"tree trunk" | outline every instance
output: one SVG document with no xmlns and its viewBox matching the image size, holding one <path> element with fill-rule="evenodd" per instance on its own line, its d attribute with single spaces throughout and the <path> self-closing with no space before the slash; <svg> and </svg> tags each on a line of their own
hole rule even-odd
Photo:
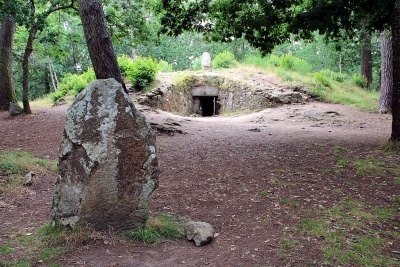
<svg viewBox="0 0 400 267">
<path fill-rule="evenodd" d="M 367 82 L 366 86 L 367 88 L 371 85 L 372 81 L 372 64 L 371 43 L 371 37 L 369 34 L 365 34 L 363 38 L 363 44 L 361 48 L 361 75 L 366 78 Z"/>
<path fill-rule="evenodd" d="M 56 75 L 54 67 L 51 61 L 50 57 L 48 57 L 49 65 L 49 72 L 51 79 L 54 90 L 55 91 L 57 91 L 58 86 L 58 82 L 57 81 L 57 86 L 55 82 L 57 76 Z M 54 74 L 53 72 L 54 70 Z M 50 91 L 49 92 L 50 94 Z"/>
<path fill-rule="evenodd" d="M 32 113 L 29 102 L 29 58 L 33 51 L 33 43 L 36 37 L 37 29 L 37 28 L 34 24 L 30 30 L 27 43 L 24 54 L 22 63 L 23 75 L 22 86 L 23 84 L 23 94 L 22 96 L 24 112 L 27 114 L 32 114 Z"/>
<path fill-rule="evenodd" d="M 129 36 L 130 34 L 131 42 L 131 48 L 132 58 L 133 62 L 135 60 L 137 56 L 136 54 L 136 50 L 134 44 L 135 46 L 133 34 L 130 30 Z"/>
<path fill-rule="evenodd" d="M 102 79 L 113 78 L 122 84 L 122 85 L 126 92 L 125 86 L 118 64 L 109 32 L 106 23 L 104 14 L 103 5 L 101 0 L 78 0 L 79 10 L 89 53 L 95 74 L 97 79 Z"/>
<path fill-rule="evenodd" d="M 393 59 L 392 36 L 385 37 L 390 33 L 385 31 L 381 33 L 381 79 L 380 96 L 378 112 L 383 113 L 390 113 L 392 108 L 392 101 L 393 79 L 393 64 L 392 66 Z"/>
<path fill-rule="evenodd" d="M 44 79 L 45 93 L 46 95 L 50 93 L 51 92 L 50 79 L 49 75 L 50 75 L 48 71 L 47 70 L 46 68 L 44 71 Z"/>
<path fill-rule="evenodd" d="M 400 0 L 396 0 L 394 6 L 392 17 L 392 46 L 397 49 L 393 49 L 393 62 L 392 66 L 393 70 L 393 86 L 392 109 L 392 127 L 391 140 L 399 142 L 400 140 L 400 48 Z"/>
<path fill-rule="evenodd" d="M 0 110 L 8 110 L 10 102 L 17 103 L 17 100 L 14 88 L 12 68 L 12 45 L 15 28 L 15 22 L 11 19 L 7 17 L 4 17 L 4 21 L 1 25 L 0 32 Z"/>
</svg>

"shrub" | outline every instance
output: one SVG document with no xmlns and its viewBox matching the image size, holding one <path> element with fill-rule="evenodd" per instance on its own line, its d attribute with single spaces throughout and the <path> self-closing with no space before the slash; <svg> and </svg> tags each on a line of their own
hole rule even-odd
<svg viewBox="0 0 400 267">
<path fill-rule="evenodd" d="M 326 76 L 331 78 L 336 81 L 341 82 L 342 82 L 347 79 L 347 75 L 346 74 L 342 74 L 329 70 L 321 70 L 320 73 Z"/>
<path fill-rule="evenodd" d="M 300 73 L 307 73 L 311 71 L 311 68 L 308 63 L 304 60 L 296 57 L 291 54 L 287 54 L 282 56 L 279 58 L 279 66 L 287 70 L 291 70 L 296 71 Z"/>
<path fill-rule="evenodd" d="M 65 90 L 59 90 L 55 92 L 49 94 L 50 99 L 54 102 L 55 102 L 59 99 L 63 97 L 67 94 L 67 91 Z"/>
<path fill-rule="evenodd" d="M 235 57 L 232 53 L 228 51 L 225 51 L 220 53 L 215 56 L 211 63 L 212 68 L 216 69 L 221 68 L 229 68 L 234 66 L 238 64 L 238 62 L 235 58 Z"/>
<path fill-rule="evenodd" d="M 362 88 L 366 88 L 367 82 L 366 78 L 361 75 L 362 74 L 357 73 L 353 75 L 353 79 L 352 80 L 354 84 Z"/>
<path fill-rule="evenodd" d="M 170 64 L 167 62 L 163 60 L 161 60 L 160 62 L 159 60 L 158 66 L 158 70 L 160 70 L 162 72 L 173 72 L 174 70 L 172 64 Z"/>
<path fill-rule="evenodd" d="M 117 58 L 118 63 L 121 73 L 123 77 L 126 77 L 127 73 L 126 75 L 127 68 L 128 69 L 132 66 L 133 62 L 132 58 L 129 57 L 125 55 L 121 55 L 123 56 Z"/>
<path fill-rule="evenodd" d="M 133 86 L 140 88 L 142 88 L 146 86 L 155 79 L 157 71 L 157 62 L 156 62 L 151 58 L 142 58 L 138 57 L 133 63 L 126 71 L 127 77 L 132 83 Z"/>
<path fill-rule="evenodd" d="M 275 67 L 279 67 L 280 65 L 280 58 L 278 56 L 274 55 L 270 55 L 267 61 L 268 65 L 275 66 Z"/>
<path fill-rule="evenodd" d="M 328 77 L 321 73 L 322 72 L 316 72 L 318 73 L 314 73 L 314 79 L 319 83 L 327 87 L 331 88 L 331 83 Z"/>
<path fill-rule="evenodd" d="M 312 98 L 317 100 L 321 99 L 323 91 L 324 91 L 323 87 L 319 84 L 314 87 L 307 90 L 307 94 L 311 96 Z"/>
<path fill-rule="evenodd" d="M 87 86 L 88 82 L 84 77 L 76 75 L 76 78 L 75 76 L 74 81 L 71 85 L 72 92 L 70 92 L 74 95 L 76 95 L 78 94 Z"/>
<path fill-rule="evenodd" d="M 268 58 L 261 55 L 261 53 L 250 53 L 240 62 L 243 64 L 248 65 L 252 65 L 261 68 L 266 68 L 269 66 L 268 62 Z"/>
<path fill-rule="evenodd" d="M 193 62 L 192 65 L 192 69 L 195 71 L 200 70 L 202 69 L 201 62 L 201 57 L 197 57 Z"/>
<path fill-rule="evenodd" d="M 88 68 L 88 70 L 80 75 L 86 82 L 87 84 L 94 80 L 96 80 L 96 76 L 93 68 Z"/>
<path fill-rule="evenodd" d="M 54 102 L 63 97 L 69 93 L 73 95 L 77 95 L 79 93 L 86 87 L 88 83 L 96 79 L 94 71 L 92 68 L 88 68 L 88 70 L 82 74 L 81 75 L 68 73 L 63 77 L 57 91 L 49 95 L 52 101 Z"/>
<path fill-rule="evenodd" d="M 289 70 L 293 70 L 294 68 L 294 64 L 295 58 L 292 54 L 281 55 L 279 65 L 283 68 Z"/>
<path fill-rule="evenodd" d="M 278 69 L 277 73 L 280 78 L 284 81 L 293 81 L 292 73 L 288 71 L 286 71 L 283 69 Z"/>
</svg>

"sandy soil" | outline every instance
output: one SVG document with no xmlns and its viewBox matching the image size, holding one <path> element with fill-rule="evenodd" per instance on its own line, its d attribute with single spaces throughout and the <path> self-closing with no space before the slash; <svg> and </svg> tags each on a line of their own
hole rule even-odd
<svg viewBox="0 0 400 267">
<path fill-rule="evenodd" d="M 166 213 L 212 223 L 218 234 L 213 243 L 199 248 L 187 240 L 166 241 L 159 244 L 145 245 L 139 242 L 128 244 L 119 238 L 103 240 L 79 246 L 57 260 L 62 266 L 310 266 L 323 266 L 323 259 L 320 248 L 322 241 L 317 238 L 308 238 L 293 230 L 307 215 L 304 210 L 325 209 L 348 197 L 367 199 L 377 205 L 387 203 L 388 198 L 398 193 L 399 186 L 394 186 L 392 174 L 380 177 L 357 176 L 350 165 L 346 172 L 336 173 L 335 146 L 348 148 L 347 157 L 361 157 L 380 152 L 374 152 L 375 147 L 390 137 L 391 117 L 387 115 L 365 113 L 345 106 L 310 101 L 304 104 L 284 105 L 247 115 L 228 117 L 183 117 L 145 107 L 139 107 L 151 122 L 162 124 L 174 122 L 187 134 L 159 134 L 157 139 L 158 157 L 162 172 L 159 178 L 160 186 L 152 195 L 150 206 L 152 214 Z M 50 109 L 34 109 L 35 115 L 10 118 L 6 112 L 0 112 L 0 147 L 32 152 L 38 157 L 56 159 L 64 125 L 67 107 L 58 107 Z M 34 184 L 18 196 L 0 195 L 0 244 L 17 231 L 30 231 L 49 220 L 53 186 L 55 174 L 45 175 L 38 174 Z M 283 252 L 279 247 L 282 238 L 299 240 L 299 245 L 295 249 Z M 298 206 L 283 205 L 282 199 L 298 202 Z M 0 253 L 4 260 L 10 260 L 9 256 Z M 351 187 L 346 181 L 355 181 Z"/>
</svg>

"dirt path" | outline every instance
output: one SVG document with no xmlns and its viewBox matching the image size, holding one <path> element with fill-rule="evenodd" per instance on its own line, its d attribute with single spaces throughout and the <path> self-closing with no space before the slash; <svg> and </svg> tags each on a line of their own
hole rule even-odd
<svg viewBox="0 0 400 267">
<path fill-rule="evenodd" d="M 350 197 L 368 199 L 376 204 L 386 203 L 388 196 L 394 195 L 398 189 L 394 184 L 391 174 L 371 179 L 349 173 L 335 173 L 335 147 L 339 146 L 349 150 L 348 156 L 370 154 L 378 144 L 390 137 L 391 118 L 387 115 L 367 114 L 344 106 L 313 102 L 302 105 L 286 105 L 247 115 L 232 117 L 187 118 L 139 106 L 151 122 L 162 123 L 174 123 L 188 134 L 160 134 L 157 139 L 159 163 L 161 167 L 160 186 L 152 195 L 150 206 L 152 214 L 168 213 L 210 223 L 215 227 L 218 236 L 212 244 L 197 249 L 194 244 L 184 240 L 166 242 L 145 246 L 140 243 L 129 245 L 120 240 L 107 241 L 78 247 L 59 261 L 62 266 L 308 266 L 321 266 L 323 262 L 320 247 L 322 240 L 307 238 L 292 230 L 307 216 L 303 210 L 328 208 L 338 201 Z M 8 148 L 31 152 L 40 157 L 56 158 L 65 120 L 66 106 L 50 109 L 35 109 L 36 115 L 10 119 L 5 112 L 0 113 L 0 148 Z M 49 219 L 54 176 L 38 177 L 35 185 L 16 198 L 0 195 L 0 242 L 17 229 L 30 231 Z M 280 245 L 282 238 L 297 239 L 300 245 L 283 257 Z M 297 207 L 282 204 L 282 200 L 296 201 Z M 345 181 L 355 181 L 356 185 L 350 187 Z M 380 190 L 373 185 L 384 184 Z M 337 189 L 337 193 L 331 194 L 332 189 Z"/>
</svg>

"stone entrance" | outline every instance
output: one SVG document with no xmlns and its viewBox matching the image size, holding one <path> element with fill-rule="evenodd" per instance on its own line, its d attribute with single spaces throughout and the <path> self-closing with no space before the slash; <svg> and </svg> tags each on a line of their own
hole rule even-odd
<svg viewBox="0 0 400 267">
<path fill-rule="evenodd" d="M 199 86 L 192 89 L 193 105 L 193 112 L 202 116 L 211 116 L 218 115 L 221 107 L 220 103 L 218 101 L 219 88 L 215 86 Z"/>
<path fill-rule="evenodd" d="M 154 89 L 149 93 L 141 95 L 137 100 L 139 104 L 146 105 L 169 112 L 175 112 L 187 116 L 195 114 L 202 116 L 209 116 L 220 115 L 225 113 L 248 110 L 261 110 L 279 104 L 301 103 L 307 100 L 308 96 L 301 90 L 294 88 L 265 87 L 265 85 L 257 84 L 253 81 L 249 84 L 244 81 L 233 80 L 224 76 L 210 75 L 186 75 L 181 78 L 176 83 Z"/>
</svg>

